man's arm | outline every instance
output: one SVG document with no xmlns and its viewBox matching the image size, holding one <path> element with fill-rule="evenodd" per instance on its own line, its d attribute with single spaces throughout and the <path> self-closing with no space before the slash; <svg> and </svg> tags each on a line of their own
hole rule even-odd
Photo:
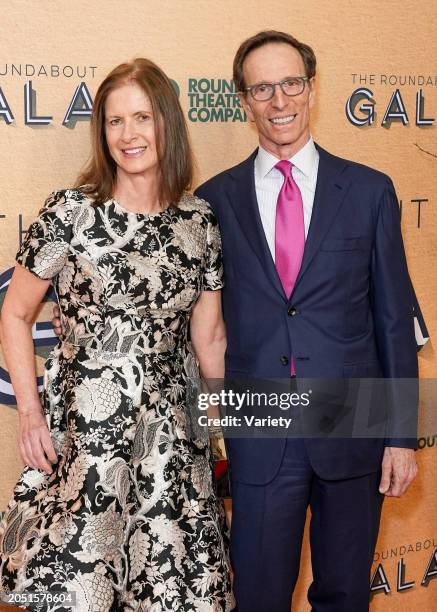
<svg viewBox="0 0 437 612">
<path fill-rule="evenodd" d="M 401 496 L 415 477 L 417 470 L 414 449 L 417 445 L 416 435 L 417 415 L 417 385 L 418 371 L 411 288 L 401 233 L 399 209 L 392 181 L 388 178 L 382 194 L 378 214 L 371 270 L 371 303 L 379 355 L 389 394 L 388 429 L 383 461 L 380 491 L 388 496 Z M 405 397 L 405 387 L 407 386 L 409 398 Z"/>
</svg>

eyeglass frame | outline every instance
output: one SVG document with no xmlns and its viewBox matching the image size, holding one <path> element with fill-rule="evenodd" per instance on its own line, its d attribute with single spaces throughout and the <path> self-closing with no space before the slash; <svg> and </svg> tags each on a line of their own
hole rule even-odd
<svg viewBox="0 0 437 612">
<path fill-rule="evenodd" d="M 280 86 L 282 93 L 288 97 L 294 97 L 302 94 L 305 88 L 305 84 L 310 81 L 312 77 L 304 76 L 296 76 L 294 77 L 288 77 L 277 82 L 263 82 L 257 83 L 251 86 L 244 88 L 243 92 L 250 92 L 252 98 L 256 101 L 261 101 L 265 102 L 270 100 L 274 97 L 276 90 L 276 86 Z M 272 95 L 264 100 L 259 100 L 253 96 L 252 89 L 261 85 L 268 85 L 273 87 Z M 288 81 L 293 79 L 297 79 L 304 83 L 301 91 L 296 94 L 290 94 L 285 92 L 283 88 L 283 84 Z"/>
</svg>

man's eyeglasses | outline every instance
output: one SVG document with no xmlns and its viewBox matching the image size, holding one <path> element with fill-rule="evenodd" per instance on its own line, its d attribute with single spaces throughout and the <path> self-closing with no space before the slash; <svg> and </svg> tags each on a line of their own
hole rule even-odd
<svg viewBox="0 0 437 612">
<path fill-rule="evenodd" d="M 280 86 L 283 93 L 288 96 L 296 96 L 302 93 L 305 87 L 305 83 L 310 80 L 309 77 L 303 76 L 299 76 L 295 77 L 290 77 L 278 82 L 270 83 L 261 83 L 246 87 L 244 91 L 249 91 L 254 100 L 261 101 L 266 101 L 270 99 L 274 96 L 276 86 Z"/>
</svg>

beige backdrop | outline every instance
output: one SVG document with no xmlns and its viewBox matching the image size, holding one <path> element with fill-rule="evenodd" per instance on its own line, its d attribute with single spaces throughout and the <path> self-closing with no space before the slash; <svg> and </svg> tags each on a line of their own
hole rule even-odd
<svg viewBox="0 0 437 612">
<path fill-rule="evenodd" d="M 211 116 L 210 104 L 220 102 L 216 97 L 205 101 L 207 109 L 190 111 L 189 79 L 194 79 L 190 87 L 208 88 L 212 79 L 230 79 L 233 56 L 240 40 L 263 28 L 284 29 L 314 46 L 318 59 L 318 107 L 312 120 L 315 140 L 333 153 L 373 166 L 391 175 L 403 204 L 402 224 L 410 271 L 432 339 L 437 337 L 437 248 L 436 186 L 437 148 L 435 126 L 419 127 L 415 125 L 417 90 L 422 89 L 425 118 L 437 117 L 437 40 L 433 26 L 437 16 L 436 0 L 404 1 L 311 0 L 279 2 L 235 0 L 151 0 L 41 1 L 11 0 L 3 7 L 0 28 L 2 47 L 0 62 L 0 107 L 6 100 L 16 120 L 8 126 L 0 115 L 0 179 L 1 183 L 0 216 L 0 275 L 12 266 L 19 239 L 19 214 L 26 228 L 50 190 L 71 184 L 88 152 L 88 121 L 78 121 L 73 130 L 61 125 L 77 85 L 84 80 L 92 95 L 109 69 L 122 61 L 140 55 L 156 60 L 179 85 L 182 105 L 191 118 Z M 382 528 L 377 547 L 375 569 L 381 562 L 392 593 L 374 595 L 371 610 L 387 612 L 403 609 L 433 611 L 437 597 L 437 580 L 431 580 L 428 587 L 420 586 L 430 558 L 437 546 L 436 509 L 435 438 L 429 437 L 428 446 L 418 452 L 420 475 L 404 499 L 386 501 Z M 238 109 L 230 107 L 229 113 L 236 121 L 188 121 L 198 164 L 197 183 L 245 158 L 256 145 L 256 134 L 251 126 L 238 120 Z M 4 510 L 12 487 L 21 467 L 15 440 L 17 417 L 15 408 L 1 405 L 0 455 L 0 510 Z M 356 128 L 347 120 L 344 107 L 351 93 L 360 87 L 371 88 L 376 106 L 376 118 L 372 126 Z M 24 84 L 30 79 L 36 94 L 36 114 L 54 116 L 49 126 L 27 126 L 24 121 Z M 393 122 L 389 130 L 381 125 L 387 105 L 398 87 L 410 123 Z M 305 592 L 311 577 L 309 550 L 305 544 L 295 611 L 308 611 Z M 420 354 L 421 377 L 436 378 L 437 362 L 431 340 Z M 404 582 L 416 581 L 412 588 L 397 593 L 397 569 L 401 556 L 405 565 Z M 52 65 L 60 67 L 61 76 L 36 76 L 42 65 L 49 72 Z M 410 201 L 421 198 L 429 200 L 421 204 L 421 222 L 418 228 L 418 204 Z M 49 320 L 49 310 L 46 306 L 39 320 Z M 426 77 L 423 86 L 418 75 Z"/>
</svg>

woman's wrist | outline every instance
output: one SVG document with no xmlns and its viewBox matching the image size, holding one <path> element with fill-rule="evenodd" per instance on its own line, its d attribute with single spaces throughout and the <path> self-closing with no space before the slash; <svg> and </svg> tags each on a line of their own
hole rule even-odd
<svg viewBox="0 0 437 612">
<path fill-rule="evenodd" d="M 42 408 L 39 399 L 38 400 L 30 402 L 29 401 L 25 402 L 21 402 L 17 403 L 18 412 L 20 416 L 27 416 L 33 414 L 37 414 L 42 412 Z"/>
</svg>

